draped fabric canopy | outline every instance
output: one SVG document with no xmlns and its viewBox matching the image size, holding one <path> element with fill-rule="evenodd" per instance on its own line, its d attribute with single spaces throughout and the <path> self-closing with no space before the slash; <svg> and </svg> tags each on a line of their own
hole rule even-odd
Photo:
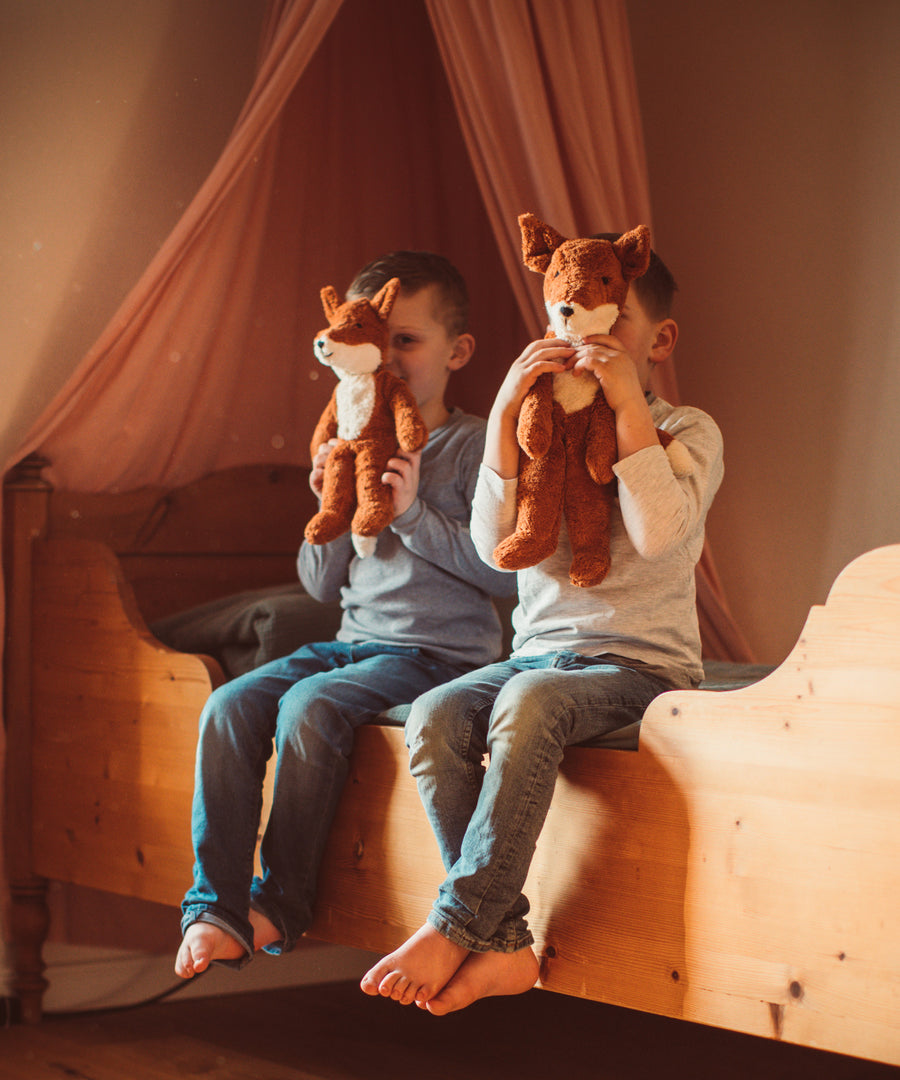
<svg viewBox="0 0 900 1080">
<path fill-rule="evenodd" d="M 189 208 L 105 331 L 29 434 L 22 452 L 38 448 L 51 460 L 53 478 L 64 487 L 85 490 L 127 489 L 147 483 L 183 483 L 219 467 L 251 461 L 306 461 L 306 438 L 330 388 L 309 386 L 317 375 L 308 342 L 322 321 L 317 291 L 328 282 L 342 290 L 359 264 L 386 248 L 432 246 L 459 262 L 479 303 L 493 295 L 492 309 L 475 310 L 474 328 L 511 329 L 517 336 L 498 340 L 503 353 L 486 359 L 500 375 L 526 339 L 543 333 L 539 279 L 523 267 L 516 218 L 524 210 L 534 210 L 565 234 L 628 228 L 651 217 L 624 3 L 617 0 L 396 0 L 385 6 L 354 0 L 274 0 L 268 15 L 257 78 L 222 156 Z M 482 409 L 496 385 L 479 367 Z M 671 373 L 663 396 L 675 397 Z"/>
<path fill-rule="evenodd" d="M 381 251 L 404 247 L 440 250 L 458 264 L 469 282 L 478 353 L 458 382 L 459 403 L 483 413 L 512 358 L 544 328 L 539 279 L 522 266 L 516 216 L 531 209 L 566 235 L 618 230 L 652 220 L 624 0 L 395 0 L 384 6 L 361 0 L 270 0 L 256 80 L 222 155 L 184 215 L 106 329 L 28 435 L 15 460 L 36 449 L 50 459 L 53 482 L 76 491 L 124 490 L 147 484 L 181 484 L 225 466 L 255 462 L 308 464 L 308 437 L 331 389 L 326 377 L 319 381 L 309 342 L 323 321 L 317 293 L 325 283 L 343 290 L 357 268 Z M 697 574 L 702 626 L 708 655 L 743 659 L 748 651 L 725 606 L 708 552 Z M 669 366 L 657 386 L 667 400 L 678 401 L 674 373 Z"/>
</svg>

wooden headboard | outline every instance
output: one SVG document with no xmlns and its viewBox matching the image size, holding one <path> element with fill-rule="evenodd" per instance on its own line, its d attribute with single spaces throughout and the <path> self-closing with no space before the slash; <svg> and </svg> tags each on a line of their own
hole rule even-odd
<svg viewBox="0 0 900 1080">
<path fill-rule="evenodd" d="M 146 487 L 127 493 L 88 493 L 57 491 L 46 501 L 47 513 L 42 539 L 87 540 L 104 543 L 116 557 L 146 622 L 242 589 L 274 585 L 296 580 L 295 562 L 305 523 L 317 508 L 308 484 L 308 469 L 295 466 L 251 465 L 220 471 L 176 489 Z M 20 476 L 34 484 L 42 460 L 32 458 L 19 467 Z M 12 477 L 13 493 L 18 481 Z"/>
</svg>

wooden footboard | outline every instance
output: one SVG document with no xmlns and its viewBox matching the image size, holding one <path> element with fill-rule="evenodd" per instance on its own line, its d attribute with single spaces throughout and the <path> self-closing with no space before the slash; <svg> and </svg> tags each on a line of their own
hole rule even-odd
<svg viewBox="0 0 900 1080">
<path fill-rule="evenodd" d="M 900 545 L 872 552 L 851 564 L 836 581 L 825 606 L 813 609 L 798 645 L 780 668 L 757 685 L 727 693 L 677 692 L 657 698 L 643 720 L 639 753 L 577 748 L 568 752 L 526 888 L 541 965 L 541 987 L 559 992 L 900 1065 Z M 330 843 L 313 935 L 382 952 L 393 948 L 422 924 L 444 872 L 408 771 L 401 730 L 365 728 L 359 732 L 351 776 Z"/>
<path fill-rule="evenodd" d="M 33 785 L 32 789 L 33 871 L 41 876 L 162 903 L 178 903 L 190 873 L 190 819 L 198 716 L 212 688 L 225 679 L 217 663 L 209 658 L 178 653 L 158 643 L 146 630 L 112 552 L 100 543 L 67 539 L 44 542 L 35 551 L 32 709 Z"/>
</svg>

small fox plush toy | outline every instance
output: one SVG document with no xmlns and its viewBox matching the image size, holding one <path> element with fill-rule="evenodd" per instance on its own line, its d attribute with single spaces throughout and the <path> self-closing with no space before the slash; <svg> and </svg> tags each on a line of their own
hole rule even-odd
<svg viewBox="0 0 900 1080">
<path fill-rule="evenodd" d="M 555 552 L 564 514 L 572 552 L 570 581 L 580 587 L 599 585 L 610 569 L 610 517 L 616 494 L 613 468 L 618 456 L 614 412 L 607 403 L 597 378 L 567 372 L 540 375 L 524 400 L 518 419 L 517 436 L 520 448 L 516 530 L 493 551 L 497 566 L 512 571 L 535 565 Z M 519 216 L 524 263 L 528 268 L 544 274 L 544 298 L 550 324 L 548 335 L 580 345 L 588 335 L 609 333 L 626 298 L 629 283 L 647 271 L 651 255 L 649 229 L 641 225 L 615 240 L 567 239 L 530 213 Z M 690 475 L 691 465 L 686 449 L 666 432 L 658 432 L 676 476 Z"/>
<path fill-rule="evenodd" d="M 416 452 L 426 445 L 428 434 L 412 394 L 405 383 L 384 368 L 390 340 L 387 321 L 400 287 L 400 279 L 393 278 L 370 300 L 364 297 L 342 302 L 333 287 L 324 287 L 320 294 L 329 326 L 318 334 L 313 345 L 317 360 L 335 371 L 339 381 L 310 441 L 313 459 L 323 443 L 338 439 L 325 464 L 320 510 L 307 524 L 304 535 L 311 544 L 324 544 L 351 530 L 353 546 L 360 557 L 369 556 L 376 548 L 378 534 L 394 519 L 392 489 L 381 480 L 389 460 L 399 451 Z"/>
</svg>

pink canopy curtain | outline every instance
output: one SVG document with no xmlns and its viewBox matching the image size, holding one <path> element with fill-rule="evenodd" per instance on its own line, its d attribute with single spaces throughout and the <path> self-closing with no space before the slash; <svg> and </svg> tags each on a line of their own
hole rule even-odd
<svg viewBox="0 0 900 1080">
<path fill-rule="evenodd" d="M 221 465 L 224 449 L 253 436 L 240 428 L 253 422 L 251 412 L 226 408 L 241 390 L 255 386 L 254 356 L 246 349 L 248 327 L 252 325 L 253 285 L 259 274 L 283 106 L 341 5 L 341 0 L 277 0 L 269 9 L 258 75 L 228 143 L 204 185 L 126 300 L 55 400 L 36 422 L 16 458 L 38 448 L 50 458 L 55 482 L 77 490 L 122 490 L 146 483 L 182 483 Z"/>
<path fill-rule="evenodd" d="M 617 0 L 581 0 L 555 3 L 527 0 L 426 0 L 456 103 L 473 166 L 510 282 L 532 336 L 540 336 L 544 323 L 538 278 L 523 266 L 516 218 L 524 210 L 531 209 L 565 235 L 622 230 L 651 221 L 647 173 L 625 5 Z M 708 544 L 697 570 L 698 603 L 705 656 L 749 662 L 753 655 L 728 608 Z M 669 361 L 654 372 L 654 389 L 668 401 L 679 402 L 674 366 Z"/>
<path fill-rule="evenodd" d="M 539 280 L 522 266 L 516 224 L 517 214 L 531 208 L 565 233 L 623 228 L 651 218 L 624 0 L 424 0 L 393 0 L 389 6 L 348 0 L 272 0 L 268 9 L 257 77 L 223 155 L 176 227 L 94 346 L 25 439 L 15 459 L 37 448 L 50 459 L 55 483 L 75 490 L 122 490 L 150 483 L 181 484 L 216 468 L 255 461 L 306 462 L 308 430 L 329 392 L 324 379 L 312 394 L 308 339 L 321 320 L 316 293 L 323 283 L 346 284 L 350 267 L 388 246 L 435 246 L 459 262 L 469 277 L 476 309 L 500 341 L 464 378 L 478 378 L 481 408 L 519 347 L 518 326 L 492 301 L 504 271 L 530 337 L 542 332 Z M 700 572 L 701 612 L 709 654 L 743 658 L 749 653 L 730 616 L 707 554 Z M 674 372 L 668 371 L 661 393 L 677 401 Z M 400 128 L 401 141 L 387 144 L 384 127 Z M 433 57 L 429 18 L 441 52 Z M 297 85 L 313 106 L 297 105 Z M 453 94 L 446 103 L 442 63 Z M 401 79 L 412 74 L 420 83 L 414 89 Z M 466 193 L 473 172 L 475 195 Z M 302 81 L 308 66 L 316 78 Z"/>
<path fill-rule="evenodd" d="M 627 228 L 650 221 L 650 205 L 637 96 L 634 83 L 625 6 L 621 0 L 571 0 L 554 3 L 530 0 L 426 0 L 484 202 L 514 291 L 534 337 L 543 333 L 544 323 L 538 278 L 523 266 L 516 216 L 530 209 L 568 236 Z"/>
</svg>

